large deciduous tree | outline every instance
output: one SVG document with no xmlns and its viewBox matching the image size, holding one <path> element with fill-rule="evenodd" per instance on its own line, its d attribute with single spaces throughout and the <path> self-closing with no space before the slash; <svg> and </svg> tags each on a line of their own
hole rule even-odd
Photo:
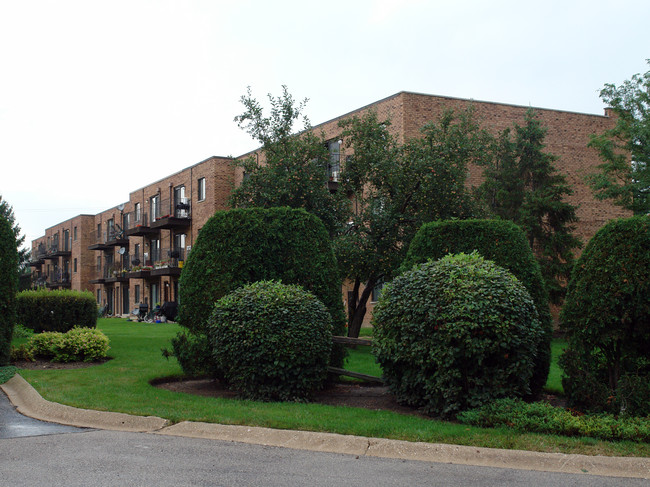
<svg viewBox="0 0 650 487">
<path fill-rule="evenodd" d="M 546 130 L 532 109 L 526 112 L 524 126 L 515 124 L 513 130 L 506 129 L 495 139 L 491 157 L 484 171 L 485 180 L 478 192 L 494 215 L 510 220 L 522 227 L 538 259 L 551 302 L 559 303 L 564 295 L 564 283 L 568 280 L 574 260 L 573 250 L 580 247 L 580 240 L 572 234 L 577 218 L 574 207 L 564 199 L 573 192 L 564 176 L 558 172 L 554 164 L 558 157 L 544 151 Z"/>
<path fill-rule="evenodd" d="M 599 172 L 589 176 L 588 179 L 597 199 L 611 199 L 615 204 L 632 211 L 636 214 L 650 214 L 650 70 L 644 74 L 636 74 L 629 80 L 624 81 L 622 85 L 606 84 L 600 93 L 600 98 L 612 108 L 617 117 L 615 127 L 600 134 L 592 135 L 589 145 L 597 150 L 602 163 L 598 166 Z"/>
<path fill-rule="evenodd" d="M 30 257 L 30 251 L 25 248 L 21 248 L 25 241 L 25 236 L 21 234 L 20 226 L 16 222 L 12 206 L 0 196 L 0 215 L 7 219 L 12 228 L 15 238 L 19 261 L 21 268 L 25 266 Z"/>
<path fill-rule="evenodd" d="M 324 137 L 313 131 L 308 118 L 303 114 L 307 99 L 297 103 L 284 85 L 282 94 L 276 98 L 269 94 L 270 114 L 265 115 L 263 106 L 253 97 L 249 88 L 246 95 L 240 97 L 245 111 L 234 119 L 238 125 L 260 144 L 260 149 L 252 156 L 234 163 L 243 168 L 245 176 L 241 185 L 233 190 L 229 203 L 234 207 L 260 207 L 265 208 L 285 206 L 293 208 L 303 208 L 321 219 L 332 237 L 337 233 L 341 224 L 345 222 L 348 206 L 342 194 L 330 192 L 327 185 L 328 178 L 327 169 L 329 155 Z"/>
<path fill-rule="evenodd" d="M 377 114 L 372 112 L 340 122 L 347 150 L 353 152 L 346 157 L 341 179 L 341 186 L 344 193 L 352 195 L 353 213 L 347 228 L 337 240 L 337 256 L 346 276 L 354 284 L 348 298 L 348 335 L 357 337 L 366 313 L 367 303 L 377 285 L 392 278 L 404 257 L 411 239 L 423 223 L 439 219 L 466 218 L 476 214 L 472 200 L 465 187 L 468 164 L 476 162 L 485 156 L 485 134 L 476 123 L 473 112 L 469 110 L 461 113 L 446 112 L 438 121 L 426 124 L 421 130 L 421 137 L 400 144 L 389 131 L 390 122 L 379 120 Z"/>
</svg>

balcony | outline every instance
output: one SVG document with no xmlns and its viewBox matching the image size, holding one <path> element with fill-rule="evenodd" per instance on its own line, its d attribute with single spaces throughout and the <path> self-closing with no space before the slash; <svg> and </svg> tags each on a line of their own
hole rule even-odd
<svg viewBox="0 0 650 487">
<path fill-rule="evenodd" d="M 125 220 L 129 224 L 124 229 L 124 233 L 125 237 L 136 236 L 148 236 L 157 235 L 160 231 L 157 229 L 153 229 L 149 224 L 147 213 L 142 213 L 130 212 Z"/>
<path fill-rule="evenodd" d="M 70 275 L 68 272 L 58 271 L 58 270 L 51 273 L 47 276 L 46 286 L 49 288 L 71 288 L 71 283 Z"/>
<path fill-rule="evenodd" d="M 185 260 L 185 249 L 179 248 L 171 248 L 167 249 L 156 249 L 152 254 L 152 258 L 153 264 L 151 272 L 151 277 L 164 276 L 180 276 Z"/>
<path fill-rule="evenodd" d="M 49 254 L 51 257 L 70 256 L 72 248 L 72 238 L 65 239 L 64 237 L 60 243 L 57 239 L 50 249 Z"/>
<path fill-rule="evenodd" d="M 127 236 L 125 235 L 125 231 L 118 225 L 116 223 L 115 227 L 108 230 L 105 244 L 110 247 L 120 246 L 121 247 L 125 247 L 129 245 L 129 241 Z"/>
<path fill-rule="evenodd" d="M 176 201 L 164 200 L 160 203 L 160 208 L 156 215 L 153 215 L 151 226 L 152 229 L 183 229 L 189 227 L 191 223 L 191 207 L 189 198 L 180 198 Z"/>
<path fill-rule="evenodd" d="M 32 253 L 32 258 L 29 264 L 32 267 L 38 267 L 45 263 L 45 256 L 47 255 L 46 248 L 44 244 L 40 244 Z"/>
</svg>

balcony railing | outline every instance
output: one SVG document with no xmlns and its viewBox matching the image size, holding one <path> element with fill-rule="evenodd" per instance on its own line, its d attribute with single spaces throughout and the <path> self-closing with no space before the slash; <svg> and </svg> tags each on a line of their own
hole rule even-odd
<svg viewBox="0 0 650 487">
<path fill-rule="evenodd" d="M 69 287 L 71 284 L 71 277 L 69 272 L 59 270 L 51 272 L 47 277 L 46 282 L 47 287 Z"/>
<path fill-rule="evenodd" d="M 149 218 L 147 212 L 130 212 L 125 220 L 126 225 L 124 229 L 125 236 L 145 236 L 155 234 L 160 230 L 151 228 Z"/>
<path fill-rule="evenodd" d="M 191 221 L 191 206 L 189 198 L 181 198 L 177 199 L 166 199 L 161 201 L 160 205 L 155 207 L 155 213 L 152 217 L 152 228 L 176 228 L 185 227 L 189 225 Z"/>
</svg>

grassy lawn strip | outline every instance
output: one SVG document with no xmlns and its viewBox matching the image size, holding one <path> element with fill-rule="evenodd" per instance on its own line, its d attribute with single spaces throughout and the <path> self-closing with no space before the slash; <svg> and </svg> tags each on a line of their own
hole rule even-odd
<svg viewBox="0 0 650 487">
<path fill-rule="evenodd" d="M 178 325 L 133 323 L 118 319 L 101 319 L 97 326 L 112 340 L 109 354 L 115 359 L 94 367 L 71 370 L 21 370 L 20 374 L 34 386 L 45 399 L 81 408 L 122 412 L 138 415 L 155 415 L 176 422 L 185 420 L 327 432 L 413 441 L 435 442 L 511 449 L 618 456 L 650 456 L 650 444 L 644 443 L 599 441 L 589 438 L 573 438 L 539 434 L 518 433 L 508 428 L 489 429 L 427 419 L 385 411 L 371 411 L 365 409 L 294 403 L 270 403 L 201 397 L 159 389 L 150 385 L 149 381 L 155 378 L 181 375 L 181 370 L 174 359 L 168 361 L 161 355 L 160 348 L 168 346 L 170 338 L 178 331 Z M 360 357 L 352 357 L 347 366 L 352 370 L 364 363 L 370 375 L 372 357 L 362 353 Z"/>
</svg>

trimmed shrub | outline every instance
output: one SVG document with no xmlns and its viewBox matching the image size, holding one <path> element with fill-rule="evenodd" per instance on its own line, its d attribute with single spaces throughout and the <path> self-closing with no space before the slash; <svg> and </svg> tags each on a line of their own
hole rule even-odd
<svg viewBox="0 0 650 487">
<path fill-rule="evenodd" d="M 10 357 L 11 342 L 13 334 L 13 329 L 16 322 L 16 297 L 18 282 L 18 256 L 15 237 L 10 223 L 5 217 L 0 215 L 0 366 L 8 364 Z"/>
<path fill-rule="evenodd" d="M 373 350 L 382 369 L 387 385 L 400 403 L 421 408 L 425 413 L 450 417 L 463 410 L 478 407 L 496 398 L 526 396 L 529 392 L 529 385 L 533 370 L 535 353 L 541 330 L 536 309 L 527 290 L 511 273 L 476 253 L 451 255 L 419 265 L 399 276 L 386 286 L 375 309 L 373 320 L 374 330 Z"/>
<path fill-rule="evenodd" d="M 325 379 L 332 345 L 331 318 L 326 307 L 312 294 L 295 285 L 287 285 L 276 282 L 264 281 L 247 285 L 220 299 L 216 304 L 208 324 L 208 332 L 215 364 L 227 384 L 245 398 L 259 400 L 301 401 L 308 399 L 312 392 L 321 387 Z"/>
<path fill-rule="evenodd" d="M 332 317 L 334 334 L 345 335 L 345 320 L 341 291 L 341 280 L 329 237 L 321 220 L 301 209 L 277 208 L 264 209 L 252 208 L 216 212 L 203 226 L 183 268 L 179 281 L 179 306 L 178 322 L 199 338 L 206 332 L 206 324 L 216 301 L 243 285 L 258 281 L 279 280 L 286 284 L 297 284 L 313 294 L 326 306 Z M 332 364 L 342 364 L 344 349 L 338 345 L 332 355 Z M 174 355 L 187 353 L 174 346 Z"/>
<path fill-rule="evenodd" d="M 106 357 L 109 349 L 109 339 L 100 330 L 76 327 L 65 333 L 55 332 L 45 332 L 32 336 L 26 345 L 32 357 L 46 359 L 55 362 L 70 362 L 79 361 L 92 362 Z"/>
<path fill-rule="evenodd" d="M 571 406 L 587 411 L 650 415 L 650 312 L 650 216 L 641 216 L 612 221 L 597 232 L 588 244 L 574 267 L 561 317 L 562 328 L 567 332 L 568 346 L 560 362 L 564 370 L 563 387 Z"/>
<path fill-rule="evenodd" d="M 431 222 L 422 226 L 412 241 L 401 268 L 403 272 L 417 264 L 425 262 L 430 259 L 436 260 L 450 253 L 469 253 L 476 251 L 485 258 L 510 271 L 526 287 L 536 306 L 542 328 L 542 334 L 538 345 L 533 376 L 530 385 L 531 395 L 539 395 L 547 381 L 551 358 L 550 346 L 552 338 L 553 328 L 546 289 L 539 265 L 533 254 L 523 231 L 514 222 L 503 220 L 463 220 Z"/>
<path fill-rule="evenodd" d="M 86 291 L 62 290 L 41 290 L 22 291 L 17 295 L 18 313 L 18 322 L 24 326 L 37 332 L 49 331 L 66 332 L 76 326 L 90 328 L 95 328 L 97 320 L 97 306 L 93 293 Z"/>
</svg>

